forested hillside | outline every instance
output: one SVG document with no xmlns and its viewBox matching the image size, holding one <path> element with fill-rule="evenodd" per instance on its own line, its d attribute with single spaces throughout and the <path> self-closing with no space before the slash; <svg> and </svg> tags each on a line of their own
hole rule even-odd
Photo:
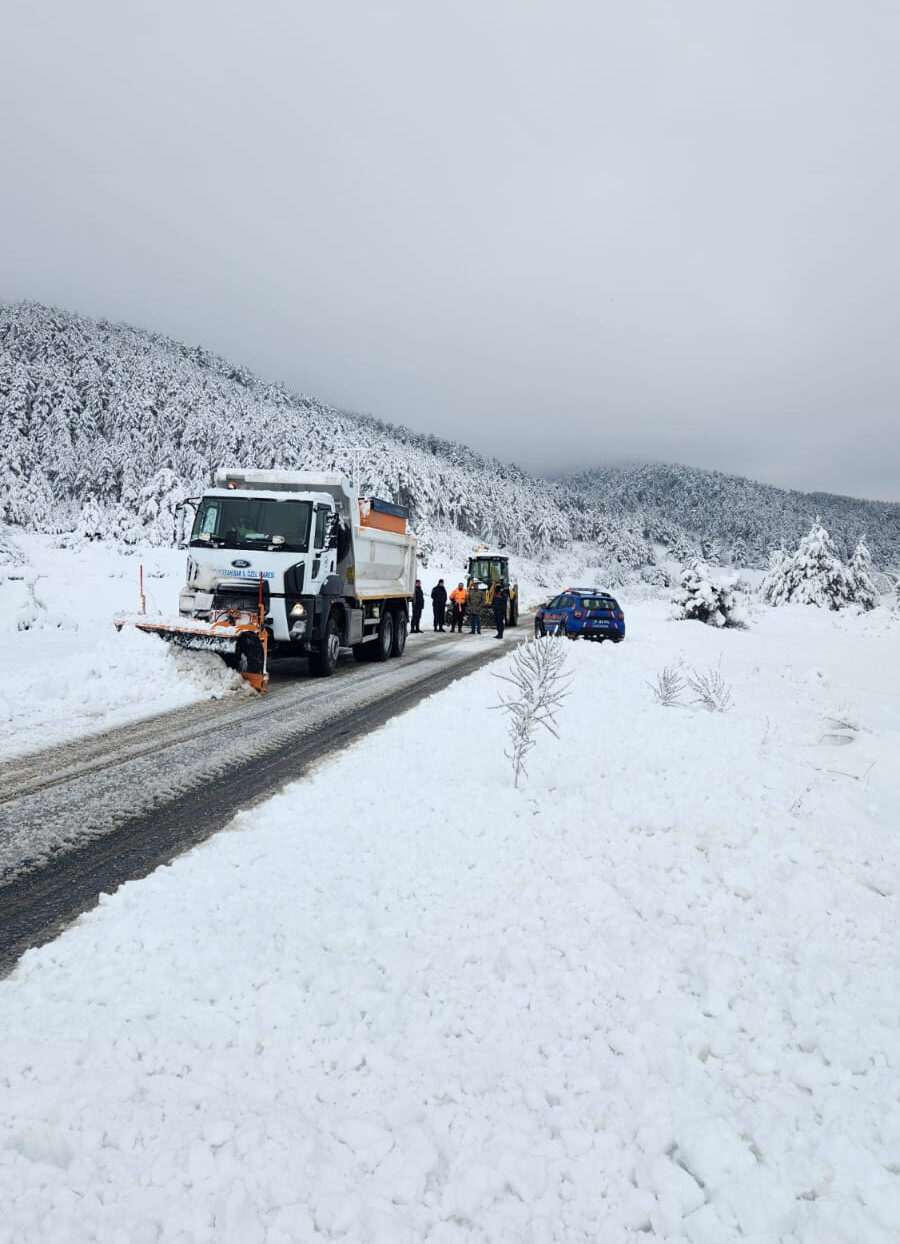
<svg viewBox="0 0 900 1244">
<path fill-rule="evenodd" d="M 446 528 L 532 554 L 561 545 L 591 529 L 601 529 L 638 564 L 647 559 L 647 546 L 637 533 L 612 531 L 608 523 L 583 524 L 578 513 L 560 504 L 558 486 L 449 442 L 345 412 L 263 380 L 201 348 L 192 348 L 152 333 L 33 304 L 0 306 L 0 519 L 50 532 L 73 527 L 86 510 L 102 534 L 128 542 L 142 536 L 170 542 L 173 500 L 201 489 L 217 465 L 351 470 L 354 446 L 363 446 L 363 483 L 377 493 L 410 505 L 421 537 Z"/>
<path fill-rule="evenodd" d="M 681 465 L 655 463 L 599 467 L 565 477 L 566 486 L 588 496 L 592 506 L 600 505 L 624 521 L 635 521 L 651 539 L 677 546 L 679 532 L 685 533 L 687 543 L 712 561 L 732 561 L 738 565 L 764 565 L 771 550 L 783 544 L 793 548 L 818 516 L 833 537 L 839 553 L 848 559 L 859 536 L 864 534 L 875 562 L 882 566 L 900 563 L 900 505 L 821 493 L 805 493 L 781 489 L 738 476 Z"/>
<path fill-rule="evenodd" d="M 769 549 L 783 540 L 794 542 L 818 511 L 843 549 L 865 530 L 878 562 L 900 560 L 900 508 L 838 498 L 805 497 L 731 477 L 677 467 L 608 468 L 561 482 L 539 478 L 458 444 L 340 410 L 267 381 L 201 348 L 186 346 L 156 333 L 28 303 L 0 306 L 0 521 L 44 531 L 80 531 L 128 543 L 173 541 L 175 504 L 208 484 L 213 468 L 226 465 L 351 471 L 354 447 L 363 447 L 363 486 L 410 506 L 423 553 L 452 532 L 538 557 L 579 540 L 591 545 L 593 563 L 620 571 L 654 566 L 654 541 L 681 559 L 697 551 L 740 564 L 762 564 Z"/>
</svg>

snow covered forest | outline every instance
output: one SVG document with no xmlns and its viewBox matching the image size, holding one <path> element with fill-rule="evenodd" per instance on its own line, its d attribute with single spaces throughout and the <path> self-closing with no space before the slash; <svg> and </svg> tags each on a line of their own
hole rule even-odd
<svg viewBox="0 0 900 1244">
<path fill-rule="evenodd" d="M 832 535 L 839 555 L 848 560 L 861 534 L 879 568 L 900 563 L 900 504 L 871 501 L 824 493 L 807 493 L 782 489 L 738 476 L 681 465 L 654 463 L 601 466 L 565 477 L 566 486 L 587 496 L 592 506 L 602 506 L 621 521 L 635 521 L 651 539 L 671 546 L 676 532 L 684 531 L 689 546 L 684 553 L 700 552 L 707 561 L 763 567 L 771 551 L 782 545 L 795 546 L 818 517 Z"/>
<path fill-rule="evenodd" d="M 847 553 L 865 531 L 876 566 L 900 563 L 900 506 L 784 491 L 717 473 L 664 465 L 600 469 L 562 481 L 543 479 L 452 442 L 340 410 L 267 381 L 199 347 L 189 347 L 157 334 L 32 303 L 0 305 L 0 520 L 39 532 L 79 531 L 85 537 L 171 545 L 178 501 L 207 485 L 212 470 L 220 465 L 350 470 L 355 446 L 363 447 L 363 485 L 411 507 L 423 559 L 447 530 L 536 557 L 579 541 L 594 547 L 597 565 L 628 571 L 654 567 L 660 546 L 681 562 L 699 554 L 708 560 L 752 566 L 765 566 L 770 551 L 785 541 L 795 543 L 820 513 L 840 552 Z"/>
</svg>

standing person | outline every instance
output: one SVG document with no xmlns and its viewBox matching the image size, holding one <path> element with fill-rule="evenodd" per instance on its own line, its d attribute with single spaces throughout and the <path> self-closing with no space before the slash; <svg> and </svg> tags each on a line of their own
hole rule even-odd
<svg viewBox="0 0 900 1244">
<path fill-rule="evenodd" d="M 422 588 L 420 579 L 416 579 L 413 598 L 412 611 L 411 633 L 421 633 L 420 621 L 424 606 L 424 593 Z"/>
<path fill-rule="evenodd" d="M 467 603 L 471 634 L 481 634 L 482 628 L 482 610 L 484 602 L 484 585 L 479 582 L 473 582 L 468 592 L 468 599 Z"/>
<path fill-rule="evenodd" d="M 495 587 L 493 597 L 492 606 L 495 625 L 497 629 L 496 639 L 502 639 L 504 632 L 506 619 L 507 599 L 507 594 L 505 589 L 502 584 L 498 582 Z"/>
<path fill-rule="evenodd" d="M 463 582 L 459 582 L 458 586 L 450 595 L 450 599 L 452 604 L 451 627 L 451 634 L 456 628 L 461 635 L 463 619 L 465 615 L 467 599 L 467 593 Z"/>
<path fill-rule="evenodd" d="M 443 579 L 440 579 L 438 583 L 431 591 L 431 596 L 433 608 L 434 626 L 435 631 L 443 632 L 444 628 L 447 594 Z"/>
</svg>

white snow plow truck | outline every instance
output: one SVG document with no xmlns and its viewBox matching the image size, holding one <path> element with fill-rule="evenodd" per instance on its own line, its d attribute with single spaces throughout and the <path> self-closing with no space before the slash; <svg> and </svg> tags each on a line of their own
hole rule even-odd
<svg viewBox="0 0 900 1244">
<path fill-rule="evenodd" d="M 266 688 L 269 657 L 304 655 L 316 676 L 333 674 L 341 648 L 350 647 L 357 659 L 383 661 L 403 654 L 408 630 L 408 609 L 416 577 L 416 540 L 407 532 L 408 509 L 376 498 L 359 498 L 352 484 L 342 475 L 267 471 L 229 470 L 215 472 L 215 486 L 199 497 L 188 545 L 187 572 L 177 619 L 152 618 L 143 613 L 117 618 L 117 626 L 129 623 L 184 647 L 218 652 L 258 690 Z"/>
</svg>

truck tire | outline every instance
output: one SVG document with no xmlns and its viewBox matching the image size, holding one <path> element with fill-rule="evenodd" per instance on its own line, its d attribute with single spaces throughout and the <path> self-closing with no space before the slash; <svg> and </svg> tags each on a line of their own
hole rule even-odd
<svg viewBox="0 0 900 1244">
<path fill-rule="evenodd" d="M 382 616 L 376 641 L 372 646 L 373 652 L 373 660 L 380 662 L 386 661 L 392 654 L 395 631 L 395 614 L 390 610 L 385 610 Z"/>
<path fill-rule="evenodd" d="M 391 650 L 391 656 L 398 658 L 402 656 L 406 645 L 408 630 L 408 626 L 407 617 L 405 611 L 399 610 L 394 613 L 394 631 Z"/>
<path fill-rule="evenodd" d="M 254 634 L 243 634 L 238 639 L 235 652 L 230 654 L 223 654 L 223 659 L 228 667 L 242 673 L 247 672 L 257 674 L 263 673 L 264 659 L 264 654 L 261 641 Z"/>
<path fill-rule="evenodd" d="M 308 661 L 310 673 L 318 677 L 327 677 L 333 675 L 337 667 L 340 648 L 340 635 L 336 621 L 333 615 L 329 617 L 322 639 L 320 651 L 310 654 Z"/>
</svg>

